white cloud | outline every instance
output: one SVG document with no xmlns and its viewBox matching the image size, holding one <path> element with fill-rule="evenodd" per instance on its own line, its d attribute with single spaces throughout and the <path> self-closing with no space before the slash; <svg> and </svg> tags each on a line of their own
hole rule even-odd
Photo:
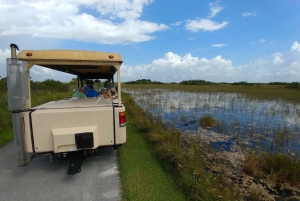
<svg viewBox="0 0 300 201">
<path fill-rule="evenodd" d="M 187 20 L 186 25 L 185 24 L 186 29 L 192 32 L 198 32 L 199 30 L 206 31 L 216 31 L 220 29 L 222 29 L 227 26 L 228 22 L 219 23 L 212 21 L 208 19 L 197 19 L 195 20 Z"/>
<path fill-rule="evenodd" d="M 282 64 L 284 61 L 281 57 L 284 55 L 281 53 L 276 53 L 272 55 L 273 59 L 273 64 L 278 65 Z"/>
<path fill-rule="evenodd" d="M 300 44 L 296 41 L 292 44 L 291 51 L 295 52 L 293 51 L 295 51 L 300 53 Z"/>
<path fill-rule="evenodd" d="M 221 81 L 231 76 L 233 72 L 232 64 L 230 60 L 224 60 L 221 56 L 217 56 L 211 60 L 203 58 L 194 57 L 190 54 L 181 57 L 181 56 L 172 52 L 167 52 L 164 57 L 160 59 L 154 60 L 151 64 L 143 66 L 139 65 L 135 73 L 135 67 L 126 66 L 122 66 L 122 75 L 124 79 L 129 80 L 135 80 L 137 77 L 142 78 L 149 78 L 153 80 L 168 81 L 181 81 L 185 79 L 207 79 L 207 77 L 212 78 L 216 80 L 221 76 Z M 146 77 L 142 77 L 141 73 L 145 76 Z M 139 70 L 143 69 L 143 73 Z"/>
<path fill-rule="evenodd" d="M 207 17 L 210 18 L 212 18 L 216 16 L 216 15 L 224 8 L 220 6 L 219 7 L 218 2 L 214 2 L 216 3 L 209 3 L 210 11 L 210 12 Z"/>
<path fill-rule="evenodd" d="M 242 13 L 243 18 L 244 17 L 247 17 L 256 16 L 256 12 L 246 12 Z"/>
<path fill-rule="evenodd" d="M 2 62 L 6 61 L 6 59 L 11 57 L 11 50 L 9 49 L 1 50 L 0 48 L 0 61 L 4 61 Z"/>
<path fill-rule="evenodd" d="M 262 82 L 262 83 L 279 81 L 286 82 L 298 81 L 300 76 L 300 45 L 298 42 L 294 42 L 291 47 L 290 51 L 283 53 L 276 53 L 272 54 L 270 60 L 257 59 L 244 65 L 234 66 L 231 60 L 226 59 L 221 56 L 217 56 L 211 59 L 194 57 L 190 54 L 188 54 L 181 56 L 175 53 L 171 52 L 166 53 L 163 58 L 154 60 L 149 64 L 134 66 L 122 65 L 122 77 L 123 81 L 135 80 L 145 78 L 158 81 L 169 82 L 178 82 L 189 79 L 203 79 L 208 81 L 221 82 L 236 82 L 240 81 L 257 82 Z"/>
<path fill-rule="evenodd" d="M 11 53 L 10 49 L 1 50 L 0 48 L 0 78 L 1 76 L 0 80 L 2 77 L 6 77 L 7 76 L 6 69 L 6 59 L 11 57 Z"/>
<path fill-rule="evenodd" d="M 227 45 L 225 44 L 214 44 L 210 46 L 214 47 L 223 47 Z"/>
<path fill-rule="evenodd" d="M 72 39 L 82 41 L 92 41 L 97 43 L 110 44 L 136 43 L 150 40 L 155 38 L 150 34 L 160 31 L 168 29 L 168 26 L 164 24 L 159 24 L 152 22 L 138 20 L 142 13 L 143 7 L 151 3 L 153 0 L 109 0 L 111 1 L 102 0 L 98 1 L 94 0 L 82 1 L 84 0 L 68 0 L 64 1 L 54 0 L 45 2 L 40 0 L 34 1 L 23 1 L 19 0 L 11 1 L 0 1 L 0 36 L 15 36 L 24 34 L 36 37 L 45 37 L 63 39 Z M 92 12 L 97 14 L 95 16 L 82 11 L 84 7 L 91 14 Z"/>
<path fill-rule="evenodd" d="M 261 44 L 262 43 L 265 43 L 267 41 L 264 39 L 260 39 Z"/>
</svg>

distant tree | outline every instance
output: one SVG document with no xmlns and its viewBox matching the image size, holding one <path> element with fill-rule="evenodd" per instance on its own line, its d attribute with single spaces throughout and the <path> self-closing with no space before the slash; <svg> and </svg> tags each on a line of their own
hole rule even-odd
<svg viewBox="0 0 300 201">
<path fill-rule="evenodd" d="M 296 89 L 300 89 L 300 83 L 298 82 L 292 82 L 288 84 L 287 83 L 286 88 Z"/>
<path fill-rule="evenodd" d="M 236 82 L 231 84 L 231 85 L 235 85 L 248 86 L 254 86 L 254 83 L 249 83 L 246 81 L 242 81 L 240 82 Z"/>
<path fill-rule="evenodd" d="M 289 83 L 285 82 L 271 82 L 266 85 L 286 85 Z"/>
<path fill-rule="evenodd" d="M 149 79 L 139 79 L 135 81 L 130 81 L 124 83 L 126 84 L 165 84 L 165 83 L 157 81 L 152 81 Z"/>
<path fill-rule="evenodd" d="M 217 85 L 217 83 L 215 83 L 203 80 L 184 80 L 178 84 L 183 85 Z"/>
</svg>

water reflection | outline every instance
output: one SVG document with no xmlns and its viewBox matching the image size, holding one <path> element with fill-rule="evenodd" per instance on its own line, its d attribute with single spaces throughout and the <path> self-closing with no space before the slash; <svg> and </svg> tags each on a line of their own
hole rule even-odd
<svg viewBox="0 0 300 201">
<path fill-rule="evenodd" d="M 226 150 L 230 149 L 232 145 L 241 145 L 246 148 L 264 149 L 272 153 L 276 151 L 281 152 L 288 153 L 292 155 L 299 154 L 300 150 L 300 146 L 299 131 L 300 105 L 288 103 L 281 100 L 270 101 L 254 99 L 241 94 L 233 93 L 204 93 L 180 91 L 172 91 L 164 89 L 150 89 L 150 90 L 123 88 L 124 91 L 132 95 L 138 105 L 144 110 L 152 114 L 154 118 L 161 118 L 169 127 L 174 126 L 183 132 L 192 135 L 201 135 L 204 142 L 209 141 L 214 147 L 221 147 Z M 209 115 L 218 120 L 217 125 L 211 128 L 201 128 L 199 122 L 200 116 Z"/>
</svg>

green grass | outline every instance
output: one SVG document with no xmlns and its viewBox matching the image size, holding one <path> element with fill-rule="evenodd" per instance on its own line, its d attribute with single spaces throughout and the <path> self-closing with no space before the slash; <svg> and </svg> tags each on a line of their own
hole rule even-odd
<svg viewBox="0 0 300 201">
<path fill-rule="evenodd" d="M 13 129 L 12 128 L 10 129 L 4 130 L 0 130 L 0 148 L 10 141 L 14 139 Z"/>
<path fill-rule="evenodd" d="M 146 136 L 142 134 L 137 130 L 132 123 L 127 123 L 127 142 L 118 150 L 118 165 L 120 173 L 122 188 L 122 194 L 123 200 L 138 200 L 136 201 L 145 200 L 171 200 L 169 201 L 178 200 L 187 200 L 170 175 L 167 174 L 164 169 L 158 161 L 156 156 L 152 153 L 150 144 Z M 128 117 L 129 122 L 134 120 L 130 117 Z"/>
</svg>

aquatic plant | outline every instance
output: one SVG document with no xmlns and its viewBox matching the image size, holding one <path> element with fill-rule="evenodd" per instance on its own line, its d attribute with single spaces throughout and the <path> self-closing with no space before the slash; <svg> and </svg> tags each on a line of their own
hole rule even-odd
<svg viewBox="0 0 300 201">
<path fill-rule="evenodd" d="M 211 127 L 216 125 L 217 121 L 216 119 L 209 115 L 203 115 L 205 116 L 201 116 L 199 120 L 199 123 L 203 126 L 207 128 Z"/>
</svg>

